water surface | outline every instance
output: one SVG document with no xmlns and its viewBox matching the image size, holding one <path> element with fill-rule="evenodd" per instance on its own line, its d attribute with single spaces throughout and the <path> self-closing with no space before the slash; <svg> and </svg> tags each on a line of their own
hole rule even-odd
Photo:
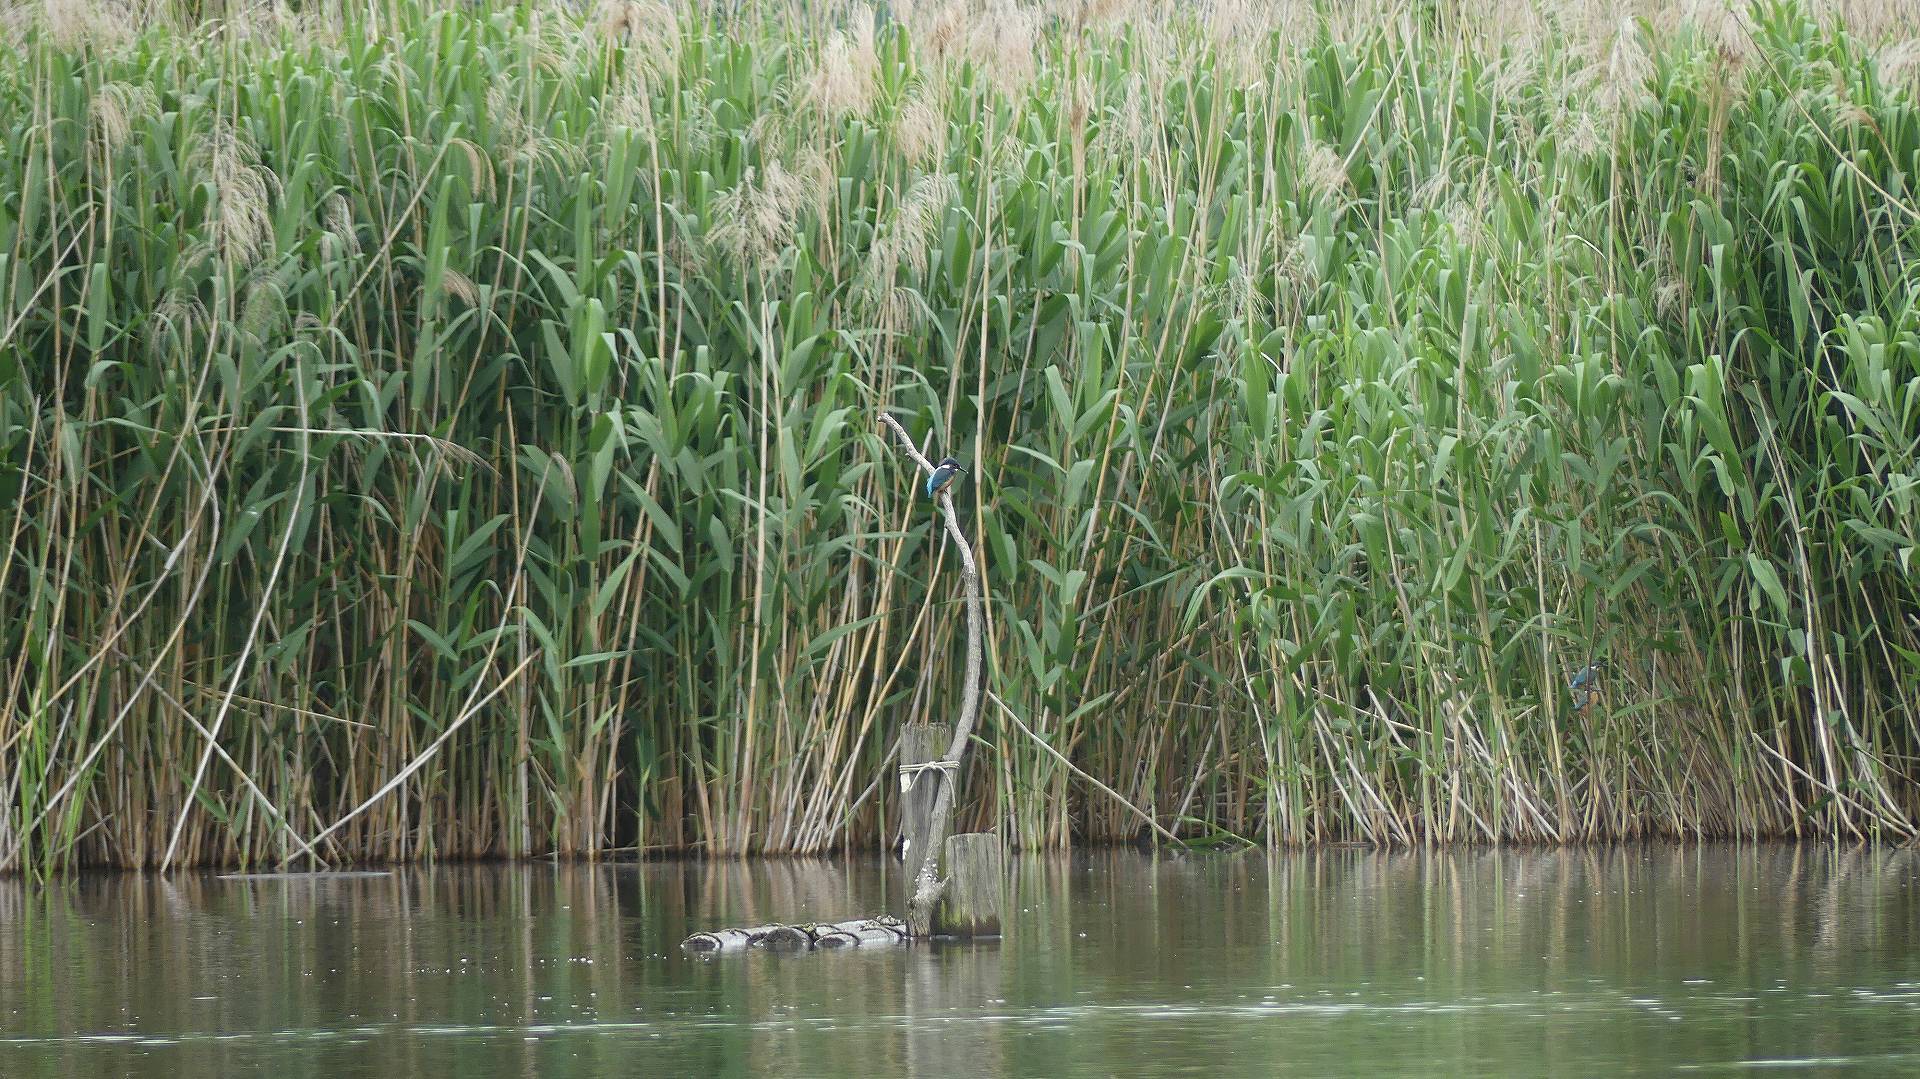
<svg viewBox="0 0 1920 1079">
<path fill-rule="evenodd" d="M 881 859 L 456 867 L 314 881 L 90 875 L 42 886 L 0 881 L 0 1075 L 7 1076 L 492 1076 L 990 1074 L 1053 1076 L 1212 1074 L 1741 1074 L 1778 1068 L 1847 1075 L 1920 1073 L 1920 853 L 1903 850 L 1768 846 L 1380 853 L 1356 850 L 1155 859 L 1128 851 L 1015 860 L 1007 936 L 997 944 L 695 960 L 676 943 L 698 927 L 861 915 L 894 905 L 901 874 Z"/>
</svg>

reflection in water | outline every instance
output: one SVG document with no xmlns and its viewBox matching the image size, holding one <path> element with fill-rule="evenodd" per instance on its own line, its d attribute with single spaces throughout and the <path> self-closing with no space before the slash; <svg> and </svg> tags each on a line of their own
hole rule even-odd
<svg viewBox="0 0 1920 1079">
<path fill-rule="evenodd" d="M 42 886 L 0 881 L 0 1076 L 220 1075 L 269 1069 L 280 1079 L 340 1075 L 879 1074 L 1103 1075 L 1184 1072 L 1651 1073 L 1793 1061 L 1895 1073 L 1920 1069 L 1920 855 L 1904 850 L 1792 847 L 1632 847 L 1552 851 L 1371 852 L 1353 849 L 1154 860 L 1127 850 L 1015 861 L 1006 940 L 996 944 L 692 960 L 675 946 L 692 928 L 871 913 L 886 908 L 900 884 L 898 868 L 877 859 L 453 868 L 307 881 L 91 875 Z"/>
</svg>

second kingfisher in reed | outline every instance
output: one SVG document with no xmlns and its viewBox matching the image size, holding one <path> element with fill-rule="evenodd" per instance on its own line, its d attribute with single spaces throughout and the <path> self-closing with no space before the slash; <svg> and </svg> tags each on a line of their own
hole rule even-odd
<svg viewBox="0 0 1920 1079">
<path fill-rule="evenodd" d="M 1600 659 L 1588 664 L 1573 675 L 1568 686 L 1573 694 L 1575 710 L 1582 711 L 1598 691 L 1597 684 L 1601 675 L 1608 666 L 1608 660 Z"/>
<path fill-rule="evenodd" d="M 925 490 L 928 498 L 933 498 L 959 475 L 965 473 L 966 469 L 954 458 L 949 456 L 941 460 L 926 481 Z"/>
</svg>

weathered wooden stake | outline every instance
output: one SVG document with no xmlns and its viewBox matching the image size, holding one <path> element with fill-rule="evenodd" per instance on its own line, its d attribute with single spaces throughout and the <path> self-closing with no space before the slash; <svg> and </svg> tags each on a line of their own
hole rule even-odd
<svg viewBox="0 0 1920 1079">
<path fill-rule="evenodd" d="M 929 840 L 934 805 L 942 777 L 939 768 L 926 766 L 943 759 L 952 737 L 951 725 L 939 723 L 917 723 L 904 726 L 901 737 L 898 774 L 901 792 L 901 834 L 905 842 L 900 856 L 911 871 L 919 868 Z"/>
<path fill-rule="evenodd" d="M 945 868 L 946 886 L 933 914 L 933 931 L 936 935 L 960 937 L 999 936 L 1001 931 L 1002 858 L 999 838 L 991 833 L 965 833 L 948 837 L 945 846 Z"/>
</svg>

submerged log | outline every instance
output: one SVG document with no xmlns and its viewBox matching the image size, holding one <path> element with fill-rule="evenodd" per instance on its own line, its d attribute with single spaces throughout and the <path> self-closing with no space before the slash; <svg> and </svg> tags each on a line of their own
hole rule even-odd
<svg viewBox="0 0 1920 1079">
<path fill-rule="evenodd" d="M 835 923 L 788 925 L 775 924 L 749 928 L 730 928 L 693 934 L 683 941 L 682 948 L 697 955 L 744 951 L 751 948 L 792 951 L 826 948 L 885 946 L 904 944 L 909 940 L 905 923 L 895 917 L 883 915 L 875 918 L 856 919 Z"/>
<path fill-rule="evenodd" d="M 798 951 L 805 950 L 813 945 L 813 940 L 810 934 L 798 927 L 778 925 L 771 928 L 756 940 L 750 942 L 750 946 L 783 951 Z"/>
<path fill-rule="evenodd" d="M 945 847 L 946 886 L 933 913 L 933 931 L 935 935 L 969 938 L 999 936 L 1001 931 L 1002 858 L 999 837 L 991 833 L 968 833 L 948 837 Z"/>
<path fill-rule="evenodd" d="M 860 919 L 814 927 L 814 946 L 826 948 L 905 944 L 908 940 L 905 924 L 897 918 L 885 915 L 870 919 Z"/>
<path fill-rule="evenodd" d="M 227 881 L 267 881 L 322 882 L 327 881 L 384 878 L 393 876 L 392 871 L 315 871 L 311 872 L 275 872 L 218 874 L 217 879 Z"/>
<path fill-rule="evenodd" d="M 683 948 L 696 952 L 721 952 L 742 950 L 762 943 L 768 935 L 780 931 L 791 930 L 795 927 L 774 924 L 748 928 L 728 928 L 712 931 L 695 933 L 683 942 Z"/>
</svg>

